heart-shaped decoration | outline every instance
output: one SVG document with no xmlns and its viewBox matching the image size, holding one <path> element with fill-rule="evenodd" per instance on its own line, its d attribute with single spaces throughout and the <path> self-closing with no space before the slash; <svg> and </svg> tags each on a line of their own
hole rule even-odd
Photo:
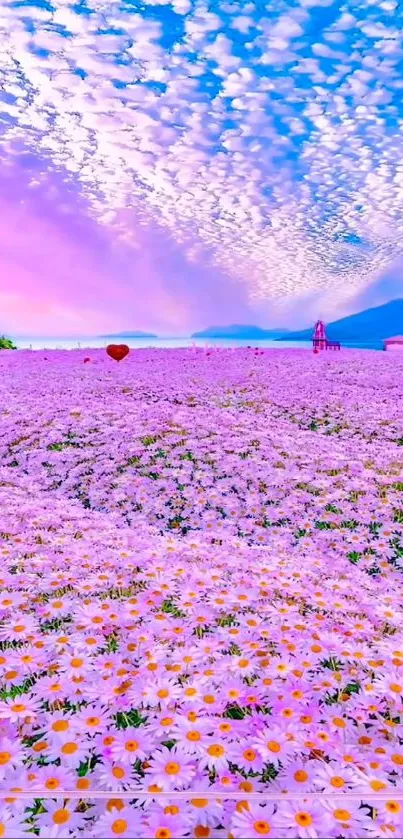
<svg viewBox="0 0 403 839">
<path fill-rule="evenodd" d="M 129 347 L 124 344 L 111 344 L 106 347 L 106 351 L 109 356 L 114 360 L 119 361 L 123 360 L 123 358 L 127 356 L 130 351 Z"/>
</svg>

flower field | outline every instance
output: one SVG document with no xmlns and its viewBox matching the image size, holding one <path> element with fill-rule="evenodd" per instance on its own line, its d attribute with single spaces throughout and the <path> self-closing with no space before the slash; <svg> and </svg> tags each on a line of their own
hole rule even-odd
<svg viewBox="0 0 403 839">
<path fill-rule="evenodd" d="M 118 365 L 100 351 L 0 352 L 0 837 L 120 837 L 248 839 L 252 837 L 403 837 L 403 359 L 390 354 L 352 351 L 316 356 L 303 350 L 238 351 L 137 350 Z"/>
</svg>

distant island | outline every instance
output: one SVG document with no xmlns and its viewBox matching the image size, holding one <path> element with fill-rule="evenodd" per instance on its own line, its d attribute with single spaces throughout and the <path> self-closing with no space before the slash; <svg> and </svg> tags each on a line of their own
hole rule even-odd
<svg viewBox="0 0 403 839">
<path fill-rule="evenodd" d="M 326 333 L 329 340 L 352 343 L 354 342 L 374 344 L 394 335 L 403 333 L 403 299 L 396 299 L 382 305 L 374 307 L 326 324 Z M 312 339 L 313 325 L 309 329 L 301 330 L 282 335 L 276 340 L 308 341 Z"/>
<path fill-rule="evenodd" d="M 224 338 L 237 340 L 257 340 L 274 339 L 287 334 L 287 330 L 283 329 L 278 329 L 266 330 L 254 325 L 245 325 L 233 324 L 225 326 L 212 326 L 202 331 L 196 332 L 191 335 L 191 338 L 197 339 L 210 338 Z"/>
<path fill-rule="evenodd" d="M 142 338 L 151 338 L 155 339 L 159 336 L 153 333 L 138 331 L 134 331 L 132 332 L 123 332 L 112 334 L 98 336 L 99 338 L 106 339 L 116 339 L 127 338 L 131 339 Z"/>
</svg>

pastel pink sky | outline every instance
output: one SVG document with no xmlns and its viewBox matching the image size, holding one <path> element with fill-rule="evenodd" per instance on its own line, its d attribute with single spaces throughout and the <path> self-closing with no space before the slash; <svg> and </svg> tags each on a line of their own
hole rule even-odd
<svg viewBox="0 0 403 839">
<path fill-rule="evenodd" d="M 212 324 L 249 323 L 264 326 L 303 327 L 320 314 L 321 297 L 314 293 L 290 300 L 286 309 L 276 313 L 269 298 L 263 307 L 253 307 L 248 299 L 248 283 L 237 283 L 213 266 L 208 252 L 199 249 L 198 260 L 190 262 L 168 234 L 156 226 L 141 226 L 133 210 L 124 214 L 124 229 L 132 231 L 132 241 L 120 239 L 114 229 L 91 219 L 81 196 L 61 175 L 49 170 L 35 188 L 29 187 L 36 161 L 32 160 L 23 168 L 19 162 L 0 171 L 0 332 L 14 336 L 86 336 L 138 329 L 154 331 L 162 335 L 185 335 Z M 353 311 L 400 294 L 393 269 L 383 284 L 377 284 L 350 304 Z M 333 319 L 345 312 L 335 309 Z"/>
<path fill-rule="evenodd" d="M 174 335 L 184 334 L 213 322 L 228 322 L 252 316 L 242 291 L 208 264 L 191 264 L 165 233 L 155 227 L 146 229 L 137 223 L 133 213 L 131 220 L 136 245 L 119 240 L 115 232 L 89 218 L 84 203 L 55 178 L 45 188 L 28 189 L 22 173 L 15 167 L 0 179 L 1 190 L 0 205 L 0 333 L 53 336 L 102 334 L 114 331 L 144 329 Z"/>
</svg>

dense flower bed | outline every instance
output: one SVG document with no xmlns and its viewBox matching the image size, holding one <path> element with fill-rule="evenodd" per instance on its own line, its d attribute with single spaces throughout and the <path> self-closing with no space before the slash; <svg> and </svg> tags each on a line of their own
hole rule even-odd
<svg viewBox="0 0 403 839">
<path fill-rule="evenodd" d="M 402 597 L 403 541 L 403 360 L 376 353 L 348 352 L 316 358 L 304 351 L 244 351 L 136 351 L 119 366 L 99 351 L 3 354 L 0 358 L 0 773 L 0 836 L 83 837 L 198 837 L 401 837 L 403 833 L 403 620 Z"/>
</svg>

